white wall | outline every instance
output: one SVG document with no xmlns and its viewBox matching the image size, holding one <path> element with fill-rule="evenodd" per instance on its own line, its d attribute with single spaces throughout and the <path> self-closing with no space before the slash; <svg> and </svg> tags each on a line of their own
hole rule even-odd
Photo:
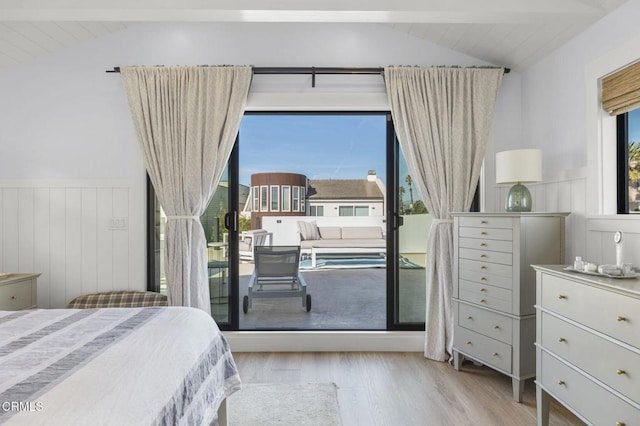
<svg viewBox="0 0 640 426">
<path fill-rule="evenodd" d="M 129 270 L 126 287 L 144 289 L 144 190 L 145 176 L 119 75 L 103 72 L 115 66 L 140 65 L 248 64 L 258 66 L 348 66 L 361 67 L 410 64 L 421 65 L 485 65 L 482 61 L 451 51 L 381 25 L 311 24 L 198 24 L 143 24 L 79 45 L 32 63 L 0 71 L 0 188 L 16 188 L 16 181 L 37 179 L 42 187 L 75 188 L 81 185 L 99 187 L 107 180 L 117 179 L 126 182 L 128 211 L 121 213 L 128 222 L 127 258 L 115 261 L 112 268 Z M 384 87 L 380 76 L 319 76 L 316 90 L 310 87 L 310 76 L 255 76 L 252 87 L 251 103 L 263 108 L 273 99 L 300 104 L 302 99 L 313 99 L 326 106 L 338 99 L 335 109 L 342 109 L 341 102 L 355 108 L 370 109 L 372 104 L 384 105 Z M 507 75 L 499 99 L 499 107 L 490 144 L 506 147 L 518 137 L 520 96 L 517 72 Z M 0 222 L 5 225 L 0 236 L 3 247 L 18 247 L 24 236 L 21 229 L 5 232 L 14 220 L 5 211 L 16 211 L 11 197 L 4 203 Z M 51 250 L 49 261 L 53 264 L 69 263 L 73 254 L 83 251 L 76 238 L 67 239 L 66 250 Z M 69 277 L 57 277 L 45 270 L 41 279 L 50 286 L 49 294 L 71 294 Z M 17 272 L 40 269 L 37 264 L 16 263 L 11 251 L 4 249 L 0 263 L 3 268 Z M 80 257 L 78 268 L 91 268 L 92 262 Z M 80 232 L 102 232 L 104 224 L 94 223 L 94 229 Z M 62 299 L 50 302 L 53 307 L 63 306 Z M 279 98 L 273 94 L 287 92 L 289 97 Z M 85 220 L 83 213 L 73 220 Z M 73 284 L 71 288 L 85 290 Z"/>
<path fill-rule="evenodd" d="M 517 147 L 543 149 L 543 183 L 530 186 L 534 200 L 534 211 L 571 211 L 567 221 L 567 260 L 578 254 L 584 257 L 593 252 L 589 247 L 602 244 L 599 232 L 588 230 L 590 218 L 598 219 L 597 229 L 615 229 L 618 222 L 630 233 L 640 233 L 640 218 L 600 217 L 605 213 L 611 213 L 611 192 L 615 193 L 611 180 L 602 174 L 602 156 L 599 151 L 605 145 L 605 151 L 610 148 L 606 144 L 615 128 L 599 111 L 599 78 L 632 60 L 640 58 L 640 42 L 638 38 L 637 21 L 640 14 L 640 0 L 632 0 L 596 23 L 553 53 L 522 73 L 522 136 Z M 495 186 L 494 180 L 487 180 L 486 185 L 489 199 L 487 209 L 501 210 L 508 188 Z M 630 260 L 640 265 L 640 251 Z M 608 260 L 608 254 L 596 255 Z M 604 228 L 602 220 L 610 223 Z"/>
</svg>

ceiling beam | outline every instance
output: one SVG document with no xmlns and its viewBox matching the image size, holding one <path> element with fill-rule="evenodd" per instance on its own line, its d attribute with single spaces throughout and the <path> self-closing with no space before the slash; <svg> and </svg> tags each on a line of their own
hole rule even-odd
<svg viewBox="0 0 640 426">
<path fill-rule="evenodd" d="M 578 0 L 353 0 L 237 0 L 167 0 L 160 3 L 156 0 L 84 0 L 80 2 L 72 0 L 0 0 L 0 21 L 61 21 L 176 22 L 340 22 L 367 23 L 480 23 L 487 24 L 504 23 L 530 23 L 551 22 L 564 18 L 566 14 L 595 16 L 602 12 Z"/>
</svg>

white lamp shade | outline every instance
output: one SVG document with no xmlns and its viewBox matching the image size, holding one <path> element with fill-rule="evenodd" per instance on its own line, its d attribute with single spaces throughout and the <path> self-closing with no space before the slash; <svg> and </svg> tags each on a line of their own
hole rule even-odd
<svg viewBox="0 0 640 426">
<path fill-rule="evenodd" d="M 542 180 L 542 168 L 541 151 L 537 149 L 522 149 L 518 150 L 503 151 L 496 154 L 496 183 L 523 183 L 538 182 Z"/>
</svg>

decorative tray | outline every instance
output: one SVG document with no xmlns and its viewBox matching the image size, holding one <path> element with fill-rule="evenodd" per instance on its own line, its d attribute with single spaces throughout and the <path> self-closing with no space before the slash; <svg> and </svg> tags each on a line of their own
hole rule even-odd
<svg viewBox="0 0 640 426">
<path fill-rule="evenodd" d="M 609 278 L 618 279 L 629 279 L 636 278 L 640 277 L 640 273 L 634 270 L 631 274 L 623 275 L 613 275 L 595 272 L 590 272 L 578 270 L 575 269 L 571 266 L 567 266 L 562 270 L 573 272 L 589 275 Z"/>
</svg>

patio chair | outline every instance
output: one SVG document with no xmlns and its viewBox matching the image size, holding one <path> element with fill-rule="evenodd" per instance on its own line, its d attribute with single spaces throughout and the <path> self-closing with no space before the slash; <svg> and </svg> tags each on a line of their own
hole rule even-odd
<svg viewBox="0 0 640 426">
<path fill-rule="evenodd" d="M 311 296 L 307 294 L 307 285 L 299 271 L 300 251 L 300 246 L 254 246 L 254 271 L 250 279 L 248 287 L 248 295 L 243 297 L 243 311 L 245 315 L 252 306 L 253 298 L 282 297 L 302 297 L 302 307 L 309 313 L 311 306 Z"/>
<path fill-rule="evenodd" d="M 254 261 L 254 247 L 267 245 L 267 243 L 272 246 L 272 233 L 269 232 L 263 229 L 256 229 L 241 232 L 239 244 L 239 254 L 240 260 L 249 261 Z"/>
</svg>

